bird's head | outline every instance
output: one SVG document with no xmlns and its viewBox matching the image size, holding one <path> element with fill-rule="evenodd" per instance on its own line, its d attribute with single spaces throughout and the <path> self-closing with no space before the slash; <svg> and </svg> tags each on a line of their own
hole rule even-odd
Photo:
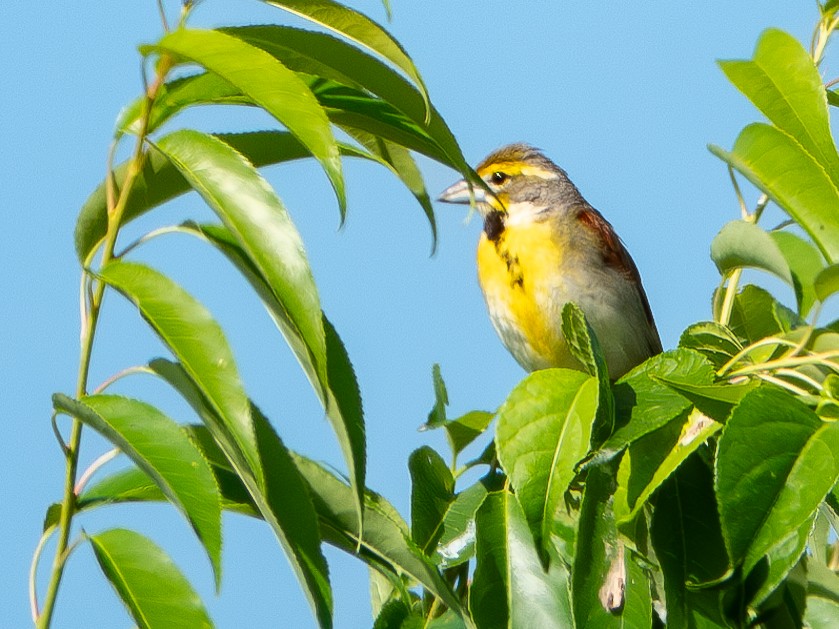
<svg viewBox="0 0 839 629">
<path fill-rule="evenodd" d="M 451 203 L 469 204 L 473 202 L 486 221 L 495 213 L 506 224 L 536 220 L 547 211 L 556 211 L 582 201 L 580 194 L 565 172 L 544 155 L 541 151 L 525 143 L 517 143 L 502 147 L 489 155 L 477 166 L 476 171 L 491 192 L 473 185 L 464 179 L 447 188 L 439 197 L 440 201 Z"/>
</svg>

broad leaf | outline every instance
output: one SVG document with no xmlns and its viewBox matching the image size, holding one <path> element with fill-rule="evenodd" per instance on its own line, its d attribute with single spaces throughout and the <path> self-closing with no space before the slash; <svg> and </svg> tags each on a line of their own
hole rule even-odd
<svg viewBox="0 0 839 629">
<path fill-rule="evenodd" d="M 499 461 L 509 477 L 532 531 L 539 544 L 546 544 L 556 511 L 564 504 L 564 495 L 576 474 L 576 466 L 588 451 L 592 428 L 596 416 L 598 396 L 598 381 L 582 372 L 565 369 L 548 369 L 532 373 L 515 388 L 499 411 L 496 433 L 496 444 Z"/>
<path fill-rule="evenodd" d="M 613 434 L 602 447 L 598 459 L 613 456 L 629 444 L 646 434 L 669 423 L 673 419 L 687 413 L 692 405 L 690 400 L 662 382 L 661 379 L 674 378 L 699 385 L 713 384 L 715 378 L 713 365 L 701 354 L 689 349 L 677 349 L 653 357 L 618 380 L 614 388 L 616 415 L 620 423 Z"/>
<path fill-rule="evenodd" d="M 808 577 L 807 602 L 805 620 L 811 629 L 833 629 L 836 619 L 839 615 L 839 576 L 828 568 L 813 561 L 808 564 Z"/>
<path fill-rule="evenodd" d="M 720 437 L 716 461 L 716 490 L 722 526 L 730 556 L 734 563 L 744 562 L 744 570 L 747 574 L 763 556 L 811 517 L 839 476 L 839 461 L 834 453 L 839 451 L 839 425 L 822 423 L 812 411 L 789 393 L 769 387 L 762 387 L 746 395 L 734 410 Z"/>
<path fill-rule="evenodd" d="M 805 552 L 809 533 L 813 526 L 814 517 L 810 517 L 800 526 L 774 545 L 772 549 L 758 562 L 748 575 L 747 585 L 752 591 L 750 605 L 755 608 L 766 603 L 783 583 L 802 558 Z"/>
<path fill-rule="evenodd" d="M 617 476 L 618 486 L 615 495 L 615 515 L 619 523 L 631 521 L 658 487 L 698 448 L 710 437 L 723 427 L 695 409 L 685 422 L 680 417 L 673 420 L 667 425 L 642 437 L 630 445 L 621 460 Z"/>
<path fill-rule="evenodd" d="M 477 514 L 477 563 L 470 591 L 469 605 L 472 616 L 478 628 L 517 627 L 561 628 L 574 626 L 568 590 L 568 573 L 560 560 L 552 561 L 548 573 L 544 570 L 523 512 L 515 496 L 507 491 L 489 493 Z"/>
<path fill-rule="evenodd" d="M 839 215 L 834 211 L 839 203 L 839 191 L 823 167 L 792 138 L 779 129 L 765 124 L 755 123 L 744 128 L 737 139 L 731 153 L 711 145 L 710 150 L 721 159 L 740 172 L 756 186 L 765 192 L 806 231 L 829 261 L 836 261 L 839 256 Z"/>
<path fill-rule="evenodd" d="M 743 349 L 742 343 L 730 329 L 717 322 L 709 321 L 692 324 L 682 334 L 679 341 L 679 347 L 698 351 L 703 354 L 718 370 Z"/>
<path fill-rule="evenodd" d="M 475 515 L 490 491 L 501 489 L 499 481 L 503 478 L 502 474 L 483 479 L 458 494 L 449 505 L 443 519 L 443 532 L 439 540 L 436 552 L 440 565 L 447 567 L 455 566 L 467 561 L 474 555 L 475 535 Z"/>
<path fill-rule="evenodd" d="M 311 153 L 322 165 L 336 193 L 343 217 L 346 203 L 344 184 L 339 153 L 327 116 L 307 85 L 297 74 L 284 66 L 271 55 L 237 38 L 218 31 L 179 29 L 167 34 L 153 46 L 142 47 L 145 54 L 151 51 L 168 54 L 195 62 L 234 85 L 287 128 Z"/>
<path fill-rule="evenodd" d="M 727 223 L 711 242 L 710 255 L 722 276 L 738 268 L 749 267 L 766 271 L 793 285 L 793 281 L 789 266 L 780 248 L 771 235 L 754 223 L 738 220 Z"/>
<path fill-rule="evenodd" d="M 135 532 L 124 529 L 112 529 L 89 537 L 98 563 L 138 626 L 144 629 L 155 629 L 161 627 L 182 627 L 186 629 L 196 629 L 212 627 L 212 623 L 198 595 L 168 555 L 149 539 Z"/>
<path fill-rule="evenodd" d="M 77 401 L 57 393 L 53 399 L 55 408 L 77 418 L 100 433 L 124 453 L 153 480 L 162 493 L 184 514 L 203 544 L 214 570 L 217 589 L 221 583 L 221 508 L 219 491 L 209 464 L 181 427 L 154 407 L 136 400 L 110 395 L 92 395 Z"/>
<path fill-rule="evenodd" d="M 651 539 L 664 576 L 664 592 L 667 602 L 667 626 L 675 629 L 700 627 L 725 626 L 720 615 L 722 592 L 716 589 L 698 589 L 692 586 L 720 579 L 729 571 L 728 558 L 719 523 L 714 494 L 712 472 L 697 454 L 687 460 L 662 486 L 658 494 L 651 525 Z"/>
<path fill-rule="evenodd" d="M 798 306 L 798 314 L 802 317 L 806 317 L 816 299 L 814 284 L 817 276 L 824 266 L 824 259 L 819 251 L 809 242 L 792 233 L 781 231 L 775 231 L 770 234 L 780 249 L 786 260 L 791 273 Z"/>
<path fill-rule="evenodd" d="M 839 292 L 839 264 L 831 264 L 820 271 L 816 276 L 814 280 L 814 290 L 817 298 L 823 302 L 837 292 Z"/>
<path fill-rule="evenodd" d="M 594 331 L 588 322 L 582 310 L 574 302 L 568 302 L 562 308 L 562 331 L 572 354 L 584 367 L 586 372 L 598 379 L 598 395 L 596 423 L 592 430 L 592 446 L 599 445 L 608 438 L 614 427 L 614 400 L 611 390 L 609 374 L 602 349 Z"/>
<path fill-rule="evenodd" d="M 229 436 L 232 449 L 234 443 L 239 472 L 252 474 L 261 481 L 263 475 L 255 437 L 250 405 L 239 376 L 231 350 L 220 327 L 205 308 L 181 287 L 167 277 L 144 265 L 125 262 L 111 262 L 101 269 L 98 277 L 122 293 L 138 307 L 142 315 L 182 364 L 185 372 L 219 419 L 219 429 Z"/>
<path fill-rule="evenodd" d="M 411 475 L 411 528 L 413 541 L 427 554 L 431 554 L 443 532 L 443 519 L 448 508 L 454 497 L 454 479 L 451 472 L 439 454 L 428 446 L 423 446 L 413 452 L 409 458 L 408 465 Z"/>
<path fill-rule="evenodd" d="M 750 344 L 774 335 L 784 335 L 802 323 L 795 313 L 778 302 L 768 291 L 753 285 L 746 285 L 735 297 L 729 325 L 733 332 L 744 339 Z M 766 347 L 761 350 L 767 354 L 749 354 L 755 360 L 765 359 L 774 352 L 774 347 Z"/>
<path fill-rule="evenodd" d="M 796 140 L 830 175 L 834 182 L 839 183 L 839 156 L 833 143 L 830 129 L 825 90 L 820 73 L 812 58 L 797 39 L 782 31 L 768 28 L 760 37 L 752 60 L 734 61 L 723 61 L 719 64 L 727 76 L 774 125 Z"/>
</svg>

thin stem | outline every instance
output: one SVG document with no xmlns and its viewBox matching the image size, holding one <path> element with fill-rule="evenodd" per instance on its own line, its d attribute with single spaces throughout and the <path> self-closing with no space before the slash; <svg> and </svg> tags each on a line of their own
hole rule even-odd
<svg viewBox="0 0 839 629">
<path fill-rule="evenodd" d="M 44 629 L 50 626 L 59 587 L 62 577 L 67 556 L 72 549 L 68 547 L 73 516 L 77 509 L 75 488 L 82 431 L 82 423 L 74 417 L 70 437 L 65 450 L 65 480 L 58 526 L 59 533 L 50 578 L 42 612 L 35 620 L 39 629 Z M 103 266 L 113 259 L 114 248 L 130 193 L 142 167 L 145 155 L 144 148 L 152 105 L 159 89 L 172 65 L 172 60 L 165 56 L 159 60 L 155 82 L 146 87 L 141 118 L 141 124 L 133 154 L 118 198 L 114 206 L 108 205 L 108 224 L 103 246 L 101 262 Z M 100 311 L 105 290 L 104 282 L 97 281 L 89 294 L 87 306 L 81 312 L 86 313 L 81 322 L 81 340 L 80 357 L 75 396 L 80 398 L 86 395 L 93 345 Z M 90 273 L 86 268 L 82 273 L 87 277 Z M 110 160 L 114 151 L 109 151 Z"/>
<path fill-rule="evenodd" d="M 140 373 L 147 374 L 153 374 L 153 370 L 144 365 L 135 366 L 124 369 L 105 380 L 98 386 L 94 389 L 93 393 L 97 395 L 101 393 L 117 381 L 127 376 Z"/>
<path fill-rule="evenodd" d="M 74 490 L 75 495 L 79 496 L 88 482 L 95 472 L 99 470 L 103 466 L 118 456 L 122 451 L 118 448 L 114 448 L 97 458 L 83 473 L 76 484 Z"/>
<path fill-rule="evenodd" d="M 729 176 L 735 192 L 741 212 L 741 218 L 745 221 L 749 220 L 749 215 L 746 204 L 737 181 L 733 168 L 729 164 L 728 168 Z"/>
<path fill-rule="evenodd" d="M 734 300 L 736 296 L 739 282 L 742 275 L 742 269 L 737 267 L 731 274 L 728 282 L 725 288 L 725 293 L 719 316 L 719 324 L 728 325 L 733 310 Z"/>
<path fill-rule="evenodd" d="M 53 525 L 44 531 L 33 554 L 33 558 L 31 563 L 29 575 L 29 592 L 30 606 L 33 622 L 37 622 L 39 617 L 38 601 L 36 585 L 37 566 L 38 566 L 42 552 L 49 538 L 56 529 L 56 525 Z"/>
<path fill-rule="evenodd" d="M 168 33 L 170 29 L 168 23 L 165 12 L 162 0 L 157 0 L 157 4 L 160 17 L 164 32 Z"/>
<path fill-rule="evenodd" d="M 197 230 L 192 230 L 179 225 L 163 227 L 151 231 L 138 238 L 125 247 L 116 257 L 122 258 L 140 246 L 159 236 L 174 233 L 193 233 Z"/>
</svg>

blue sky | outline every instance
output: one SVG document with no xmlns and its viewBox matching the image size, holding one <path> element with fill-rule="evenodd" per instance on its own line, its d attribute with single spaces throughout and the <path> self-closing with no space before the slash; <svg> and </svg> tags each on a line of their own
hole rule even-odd
<svg viewBox="0 0 839 629">
<path fill-rule="evenodd" d="M 705 149 L 708 142 L 730 147 L 741 127 L 759 116 L 719 72 L 714 59 L 748 57 L 761 30 L 777 26 L 808 42 L 817 13 L 812 0 L 718 1 L 697 3 L 476 2 L 422 3 L 394 0 L 391 30 L 414 58 L 438 107 L 473 164 L 499 145 L 518 140 L 535 144 L 567 170 L 586 198 L 612 222 L 638 264 L 666 348 L 673 347 L 686 325 L 709 317 L 710 295 L 719 278 L 707 254 L 712 236 L 739 212 L 724 166 Z M 0 328 L 4 437 L 0 442 L 3 493 L 0 625 L 20 627 L 28 624 L 27 572 L 46 506 L 60 497 L 64 466 L 50 424 L 50 393 L 73 391 L 78 357 L 78 268 L 71 240 L 77 209 L 104 174 L 106 151 L 117 112 L 140 92 L 138 44 L 152 41 L 161 33 L 154 1 L 2 4 L 0 8 L 4 63 L 0 126 L 0 207 L 3 211 Z M 431 365 L 440 362 L 449 390 L 452 414 L 496 407 L 524 374 L 494 336 L 475 278 L 474 253 L 480 222 L 464 223 L 465 208 L 438 204 L 439 245 L 432 258 L 430 231 L 419 207 L 390 174 L 365 163 L 347 162 L 349 219 L 340 231 L 337 208 L 324 175 L 313 164 L 297 164 L 265 171 L 303 234 L 325 309 L 341 335 L 357 370 L 365 406 L 368 438 L 368 483 L 409 517 L 408 454 L 420 445 L 444 446 L 441 435 L 417 432 L 432 404 Z M 317 402 L 278 333 L 239 277 L 205 246 L 172 235 L 142 248 L 135 257 L 171 274 L 205 302 L 226 329 L 247 387 L 290 447 L 341 468 L 341 456 Z M 220 597 L 214 595 L 209 564 L 183 519 L 167 506 L 124 506 L 79 518 L 87 532 L 123 525 L 150 536 L 172 554 L 201 593 L 219 627 L 315 626 L 311 613 L 276 542 L 261 523 L 233 515 L 225 518 L 224 581 Z M 130 621 L 96 566 L 90 548 L 83 546 L 71 557 L 58 603 L 56 627 L 130 627 Z M 117 370 L 166 353 L 123 300 L 113 295 L 106 303 L 90 381 L 96 384 Z M 328 547 L 338 628 L 370 626 L 366 567 Z M 293 20 L 255 0 L 205 1 L 192 16 L 195 27 Z M 189 196 L 129 226 L 123 243 L 157 226 L 211 216 L 196 196 Z M 190 113 L 182 122 L 217 131 L 268 127 L 271 120 L 240 109 Z M 118 392 L 146 397 L 188 422 L 192 418 L 160 384 L 138 378 L 120 385 Z M 455 179 L 454 172 L 421 159 L 429 190 L 435 195 Z M 103 442 L 88 433 L 83 450 L 83 467 L 107 448 Z M 379 1 L 350 3 L 383 23 L 386 19 Z M 792 292 L 782 287 L 778 296 L 792 304 Z M 825 77 L 835 67 L 828 49 Z"/>
</svg>

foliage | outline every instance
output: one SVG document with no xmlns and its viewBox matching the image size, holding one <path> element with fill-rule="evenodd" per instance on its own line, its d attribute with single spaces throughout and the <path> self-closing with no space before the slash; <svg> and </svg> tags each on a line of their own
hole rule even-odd
<svg viewBox="0 0 839 629">
<path fill-rule="evenodd" d="M 448 395 L 439 367 L 433 369 L 435 401 L 425 428 L 444 430 L 451 450 L 449 461 L 428 446 L 415 451 L 408 462 L 412 483 L 410 524 L 365 483 L 365 433 L 360 395 L 347 352 L 321 307 L 302 241 L 278 196 L 256 168 L 305 157 L 317 160 L 334 190 L 343 218 L 345 205 L 341 157 L 370 159 L 392 170 L 416 197 L 434 229 L 433 213 L 411 150 L 437 160 L 476 182 L 409 57 L 387 32 L 368 18 L 331 0 L 267 2 L 312 22 L 315 31 L 276 25 L 197 30 L 186 27 L 191 5 L 186 3 L 178 26 L 140 51 L 154 78 L 118 119 L 113 146 L 134 139 L 134 154 L 117 166 L 82 207 L 75 236 L 83 283 L 82 352 L 76 393 L 54 395 L 55 413 L 73 418 L 70 437 L 62 442 L 67 466 L 64 498 L 49 509 L 33 565 L 35 576 L 44 542 L 54 534 L 59 541 L 42 607 L 32 585 L 34 618 L 40 627 L 49 626 L 66 559 L 79 544 L 90 543 L 99 565 L 139 627 L 158 627 L 177 616 L 192 626 L 212 626 L 204 606 L 170 558 L 150 539 L 121 528 L 71 538 L 75 518 L 102 505 L 132 501 L 171 501 L 195 531 L 221 583 L 221 512 L 228 509 L 264 520 L 287 554 L 319 626 L 332 625 L 332 600 L 323 541 L 358 557 L 372 569 L 375 627 L 771 627 L 833 627 L 839 617 L 839 327 L 817 324 L 822 305 L 839 287 L 839 157 L 830 131 L 828 106 L 839 104 L 839 96 L 825 87 L 817 67 L 838 20 L 836 2 L 824 3 L 809 53 L 789 34 L 769 29 L 760 38 L 752 60 L 720 62 L 724 73 L 768 119 L 745 127 L 731 150 L 709 148 L 727 164 L 743 214 L 724 227 L 710 246 L 722 280 L 713 300 L 713 318 L 685 329 L 677 348 L 652 358 L 615 382 L 610 382 L 597 340 L 579 308 L 568 303 L 562 315 L 563 331 L 585 372 L 554 368 L 527 375 L 496 412 L 474 411 L 453 420 L 447 416 Z M 222 252 L 260 297 L 319 397 L 342 449 L 349 475 L 345 480 L 287 447 L 246 392 L 223 332 L 206 308 L 168 276 L 129 258 L 150 239 L 175 232 L 196 237 Z M 174 357 L 124 371 L 97 388 L 89 387 L 88 370 L 104 293 L 111 288 L 131 301 Z M 190 129 L 167 132 L 166 124 L 187 108 L 205 104 L 257 106 L 275 118 L 282 129 L 240 134 L 210 134 Z M 159 228 L 117 252 L 118 233 L 127 222 L 192 189 L 205 200 L 220 222 Z M 150 372 L 171 386 L 194 409 L 198 422 L 180 425 L 147 402 L 105 393 L 115 378 Z M 797 303 L 790 309 L 761 287 L 740 284 L 745 267 L 766 271 L 792 286 Z M 115 446 L 79 477 L 77 467 L 83 426 L 99 433 Z M 89 484 L 91 475 L 120 452 L 134 465 Z M 459 462 L 495 419 L 495 442 L 467 463 Z M 770 201 L 790 218 L 773 230 L 758 224 Z M 762 195 L 751 212 L 740 194 L 737 173 L 753 184 Z"/>
</svg>

